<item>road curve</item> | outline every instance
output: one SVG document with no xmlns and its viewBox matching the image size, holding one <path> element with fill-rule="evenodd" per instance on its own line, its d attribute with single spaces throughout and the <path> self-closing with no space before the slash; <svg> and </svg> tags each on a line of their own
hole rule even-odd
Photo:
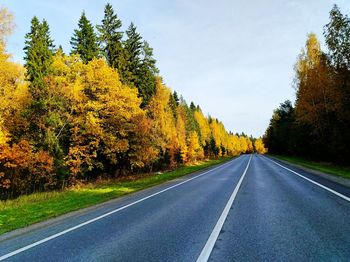
<svg viewBox="0 0 350 262">
<path fill-rule="evenodd" d="M 66 218 L 18 236 L 0 241 L 0 260 L 13 261 L 196 261 L 207 247 L 210 240 L 214 244 L 206 250 L 210 261 L 298 261 L 302 260 L 325 261 L 350 261 L 350 203 L 347 199 L 350 195 L 350 190 L 332 182 L 322 180 L 304 171 L 258 155 L 244 155 L 238 158 L 207 171 L 199 172 L 110 202 L 91 211 Z"/>
</svg>

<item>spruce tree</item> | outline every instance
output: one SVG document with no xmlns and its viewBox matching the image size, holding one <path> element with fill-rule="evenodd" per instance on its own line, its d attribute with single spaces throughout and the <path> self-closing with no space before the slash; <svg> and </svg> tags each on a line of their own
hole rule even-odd
<svg viewBox="0 0 350 262">
<path fill-rule="evenodd" d="M 179 100 L 180 102 L 178 95 L 176 91 L 174 91 L 173 94 L 174 101 L 176 102 L 176 106 L 180 105 L 179 104 Z"/>
<path fill-rule="evenodd" d="M 122 57 L 124 53 L 123 50 L 122 41 L 123 33 L 120 29 L 122 25 L 121 21 L 114 12 L 113 7 L 109 3 L 105 6 L 104 13 L 104 17 L 102 21 L 102 24 L 97 26 L 98 33 L 98 40 L 101 52 L 110 66 L 117 69 L 119 71 L 124 68 L 122 63 L 126 60 Z"/>
<path fill-rule="evenodd" d="M 190 103 L 190 109 L 193 111 L 197 110 L 196 109 L 196 107 L 193 101 Z"/>
<path fill-rule="evenodd" d="M 52 61 L 52 57 L 54 52 L 54 46 L 50 36 L 49 26 L 44 19 L 41 24 L 37 17 L 33 17 L 31 24 L 31 28 L 30 32 L 26 34 L 25 39 L 25 45 L 24 49 L 25 53 L 24 61 L 25 59 L 26 76 L 29 82 L 30 82 L 29 89 L 34 101 L 40 102 L 43 95 L 45 95 L 45 90 L 44 77 L 49 74 Z"/>
<path fill-rule="evenodd" d="M 142 38 L 138 32 L 137 34 L 136 28 L 132 22 L 126 31 L 127 38 L 124 44 L 125 49 L 127 57 L 127 64 L 126 68 L 127 68 L 126 82 L 130 84 L 137 85 L 137 76 L 139 72 L 141 65 L 141 61 L 140 57 L 142 50 Z"/>
<path fill-rule="evenodd" d="M 48 105 L 49 101 L 48 88 L 45 79 L 50 73 L 53 59 L 54 49 L 53 41 L 50 36 L 49 26 L 44 19 L 41 24 L 37 17 L 34 17 L 31 22 L 31 31 L 25 35 L 25 45 L 24 49 L 25 53 L 24 61 L 25 59 L 26 77 L 29 82 L 29 91 L 32 97 L 31 103 L 27 109 L 23 114 L 23 117 L 30 123 L 29 130 L 26 130 L 24 135 L 30 140 L 34 142 L 37 147 L 41 148 L 45 146 L 45 142 L 47 131 L 46 127 L 49 107 Z"/>
<path fill-rule="evenodd" d="M 63 48 L 60 44 L 55 54 L 65 55 L 63 54 L 65 54 L 63 50 Z"/>
<path fill-rule="evenodd" d="M 156 65 L 156 61 L 153 56 L 153 50 L 145 40 L 142 47 L 142 59 L 140 69 L 137 73 L 137 88 L 138 86 L 140 96 L 144 99 L 141 105 L 143 107 L 147 105 L 151 98 L 155 94 L 156 84 L 156 75 L 159 71 Z"/>
<path fill-rule="evenodd" d="M 75 29 L 72 37 L 70 43 L 72 45 L 72 49 L 71 54 L 79 54 L 83 62 L 87 63 L 99 55 L 99 49 L 97 41 L 97 37 L 94 31 L 94 29 L 91 23 L 87 18 L 84 11 L 79 20 L 78 25 L 78 29 Z"/>
</svg>

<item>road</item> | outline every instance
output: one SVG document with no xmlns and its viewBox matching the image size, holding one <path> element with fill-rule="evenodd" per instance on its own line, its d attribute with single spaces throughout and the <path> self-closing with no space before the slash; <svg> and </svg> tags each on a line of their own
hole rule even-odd
<svg viewBox="0 0 350 262">
<path fill-rule="evenodd" d="M 302 170 L 260 155 L 243 155 L 225 164 L 200 172 L 109 202 L 94 209 L 63 218 L 46 225 L 10 238 L 0 240 L 0 260 L 13 261 L 208 261 L 350 261 L 350 189 L 311 174 Z"/>
</svg>

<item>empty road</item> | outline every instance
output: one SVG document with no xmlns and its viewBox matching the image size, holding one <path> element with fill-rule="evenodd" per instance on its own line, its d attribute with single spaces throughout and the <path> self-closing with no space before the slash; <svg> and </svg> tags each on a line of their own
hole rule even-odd
<svg viewBox="0 0 350 262">
<path fill-rule="evenodd" d="M 249 261 L 350 261 L 350 189 L 311 174 L 307 172 L 264 156 L 256 155 L 243 155 L 227 163 L 177 179 L 173 181 L 114 200 L 87 211 L 75 213 L 21 234 L 0 236 L 0 260 L 15 261 Z"/>
</svg>

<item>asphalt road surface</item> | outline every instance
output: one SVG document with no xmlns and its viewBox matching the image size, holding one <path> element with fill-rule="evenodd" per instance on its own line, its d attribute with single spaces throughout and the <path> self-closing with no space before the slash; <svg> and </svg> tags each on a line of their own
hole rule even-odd
<svg viewBox="0 0 350 262">
<path fill-rule="evenodd" d="M 229 162 L 202 172 L 198 172 L 152 188 L 114 200 L 90 210 L 81 212 L 57 220 L 16 236 L 0 238 L 0 260 L 13 261 L 244 261 L 350 261 L 350 189 L 311 174 L 302 170 L 260 155 L 244 155 Z"/>
</svg>

